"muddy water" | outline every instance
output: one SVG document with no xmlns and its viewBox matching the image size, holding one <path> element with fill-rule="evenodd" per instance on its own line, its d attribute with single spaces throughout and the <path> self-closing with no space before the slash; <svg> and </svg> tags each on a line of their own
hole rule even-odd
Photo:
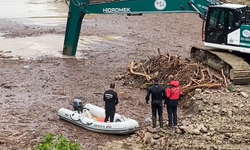
<svg viewBox="0 0 250 150">
<path fill-rule="evenodd" d="M 62 53 L 64 38 L 63 36 L 59 35 L 42 35 L 44 36 L 32 37 L 19 38 L 9 39 L 5 39 L 2 37 L 0 37 L 0 56 L 5 57 L 7 57 L 11 59 L 34 59 L 39 58 L 44 56 L 51 57 L 61 57 L 68 58 L 67 56 L 63 56 Z M 79 40 L 78 49 L 75 58 L 80 59 L 89 59 L 89 53 L 91 53 L 91 48 L 93 45 L 101 47 L 101 44 L 111 44 L 117 40 L 121 39 L 121 37 L 115 36 L 107 36 L 103 37 L 91 36 L 81 36 Z"/>
<path fill-rule="evenodd" d="M 21 18 L 40 17 L 55 17 L 66 16 L 66 12 L 67 7 L 65 3 L 53 3 L 47 0 L 12 0 L 14 1 L 6 0 L 1 0 L 0 3 L 0 17 L 1 19 L 12 18 Z"/>
<path fill-rule="evenodd" d="M 0 32 L 0 57 L 7 57 L 13 59 L 21 58 L 22 59 L 30 59 L 45 56 L 59 57 L 63 57 L 62 52 L 64 39 L 64 35 L 67 18 L 68 7 L 64 1 L 50 0 L 20 0 L 16 1 L 2 0 L 0 2 L 0 29 L 3 29 Z M 101 47 L 101 42 L 108 43 L 114 41 L 122 37 L 116 36 L 81 36 L 79 40 L 78 49 L 76 55 L 76 59 L 87 58 L 87 53 L 82 51 L 90 50 L 93 45 Z M 84 18 L 87 19 L 92 19 L 97 15 L 89 15 Z M 11 37 L 16 37 L 9 39 L 1 36 L 9 37 L 5 35 L 7 34 Z"/>
</svg>

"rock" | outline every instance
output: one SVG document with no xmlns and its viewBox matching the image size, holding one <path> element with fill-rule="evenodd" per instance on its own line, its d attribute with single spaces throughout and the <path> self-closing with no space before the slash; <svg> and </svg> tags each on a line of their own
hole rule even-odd
<svg viewBox="0 0 250 150">
<path fill-rule="evenodd" d="M 183 144 L 184 149 L 185 148 L 188 148 L 189 147 L 188 144 Z"/>
<path fill-rule="evenodd" d="M 239 108 L 239 106 L 236 102 L 234 105 L 233 103 L 233 107 Z"/>
<path fill-rule="evenodd" d="M 234 139 L 233 143 L 236 144 L 241 144 L 242 143 L 242 139 Z"/>
<path fill-rule="evenodd" d="M 168 138 L 166 137 L 167 136 L 163 137 L 157 140 L 156 143 L 158 146 L 163 146 L 168 142 Z"/>
<path fill-rule="evenodd" d="M 12 97 L 16 95 L 14 94 L 7 94 L 9 95 L 5 95 L 5 97 Z"/>
<path fill-rule="evenodd" d="M 13 58 L 13 56 L 2 56 L 5 58 Z"/>
<path fill-rule="evenodd" d="M 66 93 L 62 90 L 58 89 L 54 89 L 53 94 L 55 95 L 59 95 L 66 96 Z"/>
<path fill-rule="evenodd" d="M 50 118 L 49 116 L 48 121 L 55 121 L 57 120 L 51 117 Z"/>
<path fill-rule="evenodd" d="M 202 89 L 197 88 L 196 90 L 195 88 L 195 94 L 201 94 L 202 93 Z"/>
<path fill-rule="evenodd" d="M 12 83 L 4 83 L 6 84 L 2 84 L 4 88 L 9 88 L 10 89 L 14 87 L 18 87 Z"/>
<path fill-rule="evenodd" d="M 233 116 L 233 114 L 232 110 L 228 110 L 228 116 L 231 117 Z"/>
<path fill-rule="evenodd" d="M 202 100 L 203 98 L 202 94 L 195 94 L 194 97 L 196 100 Z"/>
<path fill-rule="evenodd" d="M 125 141 L 121 147 L 124 148 L 129 149 L 130 146 L 131 148 L 131 144 L 126 142 Z M 116 147 L 116 149 L 117 149 L 117 148 Z"/>
<path fill-rule="evenodd" d="M 189 126 L 187 125 L 191 124 L 190 120 L 186 119 L 185 120 L 181 120 L 178 122 L 182 124 L 182 126 Z M 189 117 L 189 115 L 186 115 L 185 118 L 188 117 Z M 190 116 L 190 117 L 191 117 L 192 116 Z"/>
<path fill-rule="evenodd" d="M 197 107 L 198 112 L 203 112 L 204 110 L 204 106 L 200 104 L 199 106 L 198 104 L 198 109 Z"/>
<path fill-rule="evenodd" d="M 210 91 L 208 90 L 204 90 L 204 92 L 202 93 L 206 94 L 210 94 Z"/>
<path fill-rule="evenodd" d="M 222 141 L 217 139 L 215 142 L 217 145 L 221 145 L 222 143 Z"/>
<path fill-rule="evenodd" d="M 211 145 L 209 149 L 216 150 L 218 149 L 218 147 L 214 145 Z"/>
<path fill-rule="evenodd" d="M 220 109 L 217 105 L 215 106 L 214 106 L 212 111 L 215 113 L 217 113 L 221 110 Z"/>
<path fill-rule="evenodd" d="M 213 102 L 213 105 L 219 105 L 221 102 L 219 100 L 215 99 Z"/>
<path fill-rule="evenodd" d="M 19 58 L 17 57 L 13 58 L 9 58 L 12 60 L 19 60 Z"/>
<path fill-rule="evenodd" d="M 150 125 L 148 128 L 147 126 L 147 131 L 151 133 L 156 133 L 157 131 L 157 129 L 156 128 L 152 128 Z"/>
<path fill-rule="evenodd" d="M 167 136 L 166 135 L 166 133 L 162 132 L 160 132 L 157 134 L 161 137 Z"/>
<path fill-rule="evenodd" d="M 30 69 L 30 66 L 29 65 L 25 65 L 24 67 L 23 65 L 23 69 Z"/>
<path fill-rule="evenodd" d="M 124 78 L 126 76 L 122 75 L 117 75 L 119 76 L 115 77 L 115 80 L 120 80 Z"/>
<path fill-rule="evenodd" d="M 194 129 L 193 131 L 192 129 L 192 134 L 199 135 L 200 135 L 200 130 L 198 129 Z"/>
<path fill-rule="evenodd" d="M 99 150 L 103 150 L 105 148 L 102 146 L 98 146 L 97 149 Z"/>
<path fill-rule="evenodd" d="M 250 130 L 250 127 L 246 126 L 242 126 L 241 129 L 244 130 Z"/>
<path fill-rule="evenodd" d="M 209 136 L 213 136 L 216 132 L 217 131 L 213 131 L 206 134 Z"/>
<path fill-rule="evenodd" d="M 151 146 L 156 145 L 156 139 L 155 141 L 152 137 L 150 143 Z"/>
<path fill-rule="evenodd" d="M 188 126 L 180 126 L 179 129 L 180 129 L 182 133 L 191 133 L 192 131 L 190 127 Z"/>
<path fill-rule="evenodd" d="M 137 105 L 141 107 L 143 107 L 145 104 L 145 102 L 139 101 L 138 101 Z M 147 121 L 146 118 L 145 121 Z M 150 121 L 151 123 L 151 118 Z"/>
<path fill-rule="evenodd" d="M 205 104 L 209 104 L 209 101 L 207 99 L 203 99 L 203 103 Z"/>
<path fill-rule="evenodd" d="M 198 125 L 198 130 L 203 133 L 207 133 L 207 128 L 203 125 L 205 124 L 202 124 Z"/>
<path fill-rule="evenodd" d="M 236 91 L 236 87 L 232 84 L 229 84 L 227 88 L 227 90 L 230 90 L 228 91 L 232 92 Z"/>
<path fill-rule="evenodd" d="M 228 111 L 226 110 L 228 109 L 223 108 L 221 111 L 221 115 L 224 116 L 226 115 Z"/>
<path fill-rule="evenodd" d="M 153 134 L 152 138 L 153 136 L 153 139 L 159 139 L 161 136 L 158 134 Z"/>
<path fill-rule="evenodd" d="M 133 139 L 129 138 L 128 139 L 120 141 L 113 141 L 112 143 L 115 145 L 123 145 L 125 143 L 129 143 L 127 144 L 131 145 L 132 140 Z"/>
<path fill-rule="evenodd" d="M 234 91 L 238 92 L 241 92 L 242 90 L 240 86 L 235 86 L 236 90 Z"/>
<path fill-rule="evenodd" d="M 211 127 L 210 128 L 211 131 L 215 131 L 215 128 Z"/>
<path fill-rule="evenodd" d="M 143 142 L 147 144 L 151 143 L 151 142 L 153 139 L 151 133 L 147 132 L 146 131 L 143 138 Z"/>
<path fill-rule="evenodd" d="M 244 98 L 248 98 L 248 94 L 244 92 L 240 92 L 240 93 Z"/>
<path fill-rule="evenodd" d="M 178 134 L 182 134 L 183 133 L 178 127 L 176 130 L 177 135 Z"/>
<path fill-rule="evenodd" d="M 204 135 L 204 139 L 207 141 L 211 141 L 213 139 L 211 137 L 206 135 L 205 137 Z"/>
<path fill-rule="evenodd" d="M 232 137 L 231 133 L 226 133 L 223 135 L 227 138 L 231 138 Z"/>
<path fill-rule="evenodd" d="M 190 99 L 190 101 L 196 101 L 196 98 L 192 96 Z"/>
</svg>

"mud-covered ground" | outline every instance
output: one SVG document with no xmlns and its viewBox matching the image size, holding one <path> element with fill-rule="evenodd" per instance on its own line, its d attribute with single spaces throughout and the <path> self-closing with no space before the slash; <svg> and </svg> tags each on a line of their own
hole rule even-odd
<svg viewBox="0 0 250 150">
<path fill-rule="evenodd" d="M 104 135 L 90 132 L 71 124 L 58 119 L 57 114 L 57 110 L 62 107 L 71 108 L 72 102 L 74 98 L 79 98 L 86 102 L 90 102 L 103 107 L 102 94 L 108 87 L 109 83 L 114 81 L 116 77 L 123 73 L 132 60 L 142 59 L 156 52 L 158 47 L 163 51 L 170 51 L 174 53 L 180 53 L 187 58 L 189 47 L 193 44 L 198 43 L 200 39 L 200 35 L 199 31 L 201 22 L 197 15 L 177 14 L 161 15 L 149 15 L 128 17 L 125 15 L 104 15 L 96 16 L 83 22 L 81 35 L 109 36 L 121 36 L 122 38 L 112 42 L 104 42 L 91 46 L 91 50 L 86 51 L 88 58 L 79 60 L 74 59 L 50 58 L 41 58 L 38 60 L 21 61 L 15 60 L 1 60 L 1 104 L 1 131 L 0 133 L 2 149 L 22 149 L 33 146 L 40 141 L 42 137 L 45 133 L 50 132 L 57 134 L 62 133 L 71 139 L 75 139 L 79 142 L 85 144 L 86 149 L 97 148 L 97 144 L 114 139 L 127 137 Z M 120 103 L 117 108 L 117 112 L 131 117 L 139 121 L 143 129 L 145 117 L 151 117 L 150 110 L 150 106 L 145 104 L 144 98 L 146 93 L 138 89 L 131 89 L 128 87 L 123 87 L 121 81 L 116 81 L 120 99 Z M 6 38 L 11 38 L 29 36 L 38 36 L 44 34 L 59 34 L 63 33 L 65 29 L 65 25 L 60 25 L 55 27 L 23 25 L 21 22 L 12 20 L 0 20 L 0 31 L 4 33 Z M 29 65 L 30 69 L 23 69 L 25 65 Z"/>
<path fill-rule="evenodd" d="M 192 45 L 197 44 L 201 44 L 201 28 L 202 22 L 198 16 L 194 14 L 156 14 L 152 15 L 146 15 L 129 17 L 125 15 L 99 15 L 89 17 L 83 22 L 81 35 L 90 36 L 119 36 L 123 38 L 107 42 L 100 42 L 90 46 L 90 50 L 80 50 L 87 56 L 83 59 L 65 58 L 56 58 L 42 57 L 37 60 L 18 60 L 2 59 L 0 62 L 0 86 L 1 94 L 0 105 L 0 118 L 2 118 L 0 124 L 0 147 L 2 150 L 9 149 L 18 150 L 34 147 L 36 143 L 40 142 L 44 134 L 48 132 L 56 134 L 62 133 L 66 136 L 83 144 L 86 149 L 97 149 L 97 146 L 105 142 L 110 142 L 114 140 L 126 138 L 128 136 L 120 136 L 106 135 L 94 133 L 58 119 L 57 114 L 57 110 L 62 107 L 72 108 L 72 102 L 74 98 L 79 98 L 85 102 L 89 102 L 103 107 L 102 94 L 106 88 L 107 89 L 110 82 L 116 81 L 117 92 L 119 93 L 120 102 L 117 108 L 117 112 L 138 120 L 143 130 L 145 127 L 145 118 L 151 116 L 150 109 L 150 105 L 145 105 L 144 99 L 146 92 L 139 89 L 133 89 L 123 86 L 122 81 L 114 79 L 124 73 L 132 60 L 136 60 L 143 59 L 150 55 L 156 53 L 158 48 L 163 52 L 170 52 L 175 54 L 179 54 L 183 57 L 189 57 L 189 50 Z M 32 36 L 39 36 L 45 34 L 59 34 L 63 36 L 65 29 L 65 24 L 55 26 L 25 25 L 18 20 L 0 20 L 0 32 L 7 38 L 12 38 Z M 51 40 L 47 44 L 54 44 Z M 23 67 L 29 65 L 28 70 Z M 228 95 L 224 95 L 226 100 Z"/>
</svg>

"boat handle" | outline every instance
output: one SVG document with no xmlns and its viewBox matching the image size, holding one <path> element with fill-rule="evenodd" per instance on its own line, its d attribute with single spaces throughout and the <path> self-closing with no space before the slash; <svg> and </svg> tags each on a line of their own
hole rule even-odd
<svg viewBox="0 0 250 150">
<path fill-rule="evenodd" d="M 86 122 L 88 123 L 83 123 L 81 119 L 79 119 L 81 123 L 85 125 L 90 125 L 94 123 L 90 123 Z"/>
<path fill-rule="evenodd" d="M 86 125 L 90 125 L 94 123 L 86 123 Z"/>
</svg>

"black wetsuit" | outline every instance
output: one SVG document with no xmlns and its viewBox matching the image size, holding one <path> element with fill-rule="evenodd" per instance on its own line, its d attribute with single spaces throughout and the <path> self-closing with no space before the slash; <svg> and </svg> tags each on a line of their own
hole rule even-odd
<svg viewBox="0 0 250 150">
<path fill-rule="evenodd" d="M 109 90 L 105 91 L 103 98 L 103 99 L 105 102 L 105 122 L 107 122 L 110 116 L 110 122 L 113 122 L 114 120 L 115 111 L 116 111 L 115 107 L 118 103 L 119 102 L 118 97 L 116 92 L 112 90 Z"/>
<path fill-rule="evenodd" d="M 163 117 L 162 116 L 163 112 L 163 108 L 162 101 L 166 99 L 166 92 L 163 87 L 157 84 L 155 84 L 149 88 L 146 98 L 145 98 L 147 103 L 148 103 L 150 95 L 151 95 L 151 105 L 152 113 L 153 127 L 155 127 L 156 121 L 156 113 L 158 112 L 159 119 L 160 123 L 160 126 L 162 126 Z"/>
</svg>

